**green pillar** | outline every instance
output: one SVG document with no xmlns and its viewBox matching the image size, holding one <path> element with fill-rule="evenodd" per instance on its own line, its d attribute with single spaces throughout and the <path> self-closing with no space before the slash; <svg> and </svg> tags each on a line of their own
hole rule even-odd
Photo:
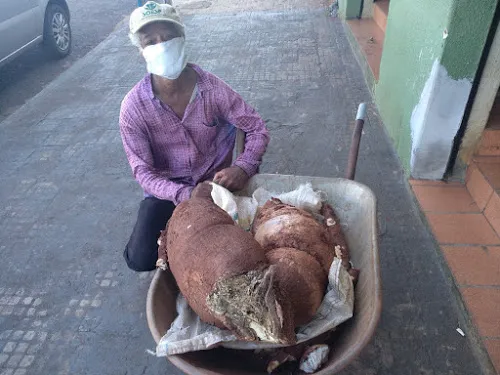
<svg viewBox="0 0 500 375">
<path fill-rule="evenodd" d="M 338 0 L 339 9 L 339 13 L 342 18 L 347 19 L 357 18 L 361 15 L 362 0 Z M 371 1 L 373 0 L 369 0 L 367 1 Z"/>
<path fill-rule="evenodd" d="M 454 138 L 461 124 L 472 85 L 491 25 L 494 12 L 498 0 L 482 0 L 481 5 L 469 0 L 399 0 L 391 2 L 383 50 L 379 80 L 375 92 L 376 101 L 383 120 L 395 144 L 396 148 L 406 170 L 415 178 L 442 179 L 449 158 Z"/>
</svg>

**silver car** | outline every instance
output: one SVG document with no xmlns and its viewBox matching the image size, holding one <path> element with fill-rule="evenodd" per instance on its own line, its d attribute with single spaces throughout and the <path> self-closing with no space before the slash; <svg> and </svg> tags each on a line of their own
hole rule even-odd
<svg viewBox="0 0 500 375">
<path fill-rule="evenodd" d="M 65 0 L 0 0 L 0 52 L 0 67 L 20 54 L 42 42 L 51 55 L 57 58 L 62 58 L 68 55 L 71 49 L 71 39 L 70 16 L 68 5 Z"/>
</svg>

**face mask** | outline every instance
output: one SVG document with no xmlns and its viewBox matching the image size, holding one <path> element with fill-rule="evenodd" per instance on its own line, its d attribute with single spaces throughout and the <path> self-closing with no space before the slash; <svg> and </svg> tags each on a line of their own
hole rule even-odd
<svg viewBox="0 0 500 375">
<path fill-rule="evenodd" d="M 187 58 L 185 52 L 185 37 L 178 37 L 168 41 L 145 47 L 142 52 L 147 64 L 147 69 L 149 73 L 164 77 L 171 80 L 177 79 L 187 65 Z"/>
</svg>

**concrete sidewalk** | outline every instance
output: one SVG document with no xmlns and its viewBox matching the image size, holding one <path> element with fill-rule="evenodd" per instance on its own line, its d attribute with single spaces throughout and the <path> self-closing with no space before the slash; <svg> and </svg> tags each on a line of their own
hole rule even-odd
<svg viewBox="0 0 500 375">
<path fill-rule="evenodd" d="M 149 356 L 144 350 L 155 346 L 146 324 L 145 299 L 151 275 L 138 275 L 126 269 L 121 253 L 132 228 L 141 195 L 138 185 L 133 181 L 122 147 L 117 124 L 120 101 L 126 93 L 145 73 L 145 65 L 135 49 L 129 45 L 123 23 L 111 36 L 0 125 L 0 257 L 0 374 L 96 374 L 100 375 L 137 374 L 180 374 L 167 361 Z M 353 121 L 358 103 L 371 99 L 339 21 L 328 17 L 324 9 L 208 14 L 195 14 L 185 18 L 192 60 L 226 80 L 257 108 L 268 123 L 273 138 L 261 172 L 322 176 L 342 176 L 346 163 Z M 421 222 L 409 192 L 403 173 L 371 103 L 362 143 L 357 180 L 371 187 L 379 199 L 381 235 L 380 242 L 384 297 L 383 315 L 375 338 L 365 351 L 343 374 L 481 374 L 480 363 L 472 353 L 470 340 L 456 333 L 457 324 L 465 325 L 436 252 L 433 240 Z"/>
</svg>

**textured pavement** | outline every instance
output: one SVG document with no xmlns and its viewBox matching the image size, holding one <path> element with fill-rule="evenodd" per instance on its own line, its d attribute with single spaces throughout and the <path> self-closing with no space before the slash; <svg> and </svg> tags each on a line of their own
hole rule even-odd
<svg viewBox="0 0 500 375">
<path fill-rule="evenodd" d="M 328 6 L 332 2 L 328 0 L 266 0 L 254 0 L 250 1 L 244 0 L 176 0 L 172 3 L 183 15 L 202 14 L 224 13 L 226 14 L 230 13 L 235 14 L 242 12 L 246 12 L 248 18 L 250 12 L 257 11 L 290 11 L 304 9 L 319 8 Z"/>
<path fill-rule="evenodd" d="M 145 73 L 143 61 L 127 39 L 125 26 L 121 26 L 100 45 L 63 74 L 37 96 L 0 124 L 0 258 L 0 374 L 91 374 L 106 375 L 129 374 L 181 374 L 172 365 L 145 353 L 145 349 L 154 349 L 154 343 L 146 325 L 145 302 L 151 274 L 138 275 L 126 269 L 121 253 L 132 228 L 141 195 L 139 187 L 133 180 L 122 148 L 117 121 L 120 102 L 126 93 Z M 455 330 L 459 324 L 466 329 L 433 240 L 422 223 L 409 193 L 403 173 L 373 105 L 359 68 L 350 49 L 340 21 L 328 17 L 324 8 L 258 12 L 196 14 L 185 18 L 192 60 L 226 80 L 257 108 L 268 123 L 272 140 L 261 172 L 321 176 L 343 176 L 357 104 L 363 101 L 370 103 L 360 154 L 357 180 L 371 187 L 379 199 L 380 246 L 384 296 L 382 318 L 375 337 L 359 358 L 342 373 L 356 375 L 385 374 L 481 374 L 480 365 L 473 355 L 469 339 L 461 337 Z"/>
</svg>

